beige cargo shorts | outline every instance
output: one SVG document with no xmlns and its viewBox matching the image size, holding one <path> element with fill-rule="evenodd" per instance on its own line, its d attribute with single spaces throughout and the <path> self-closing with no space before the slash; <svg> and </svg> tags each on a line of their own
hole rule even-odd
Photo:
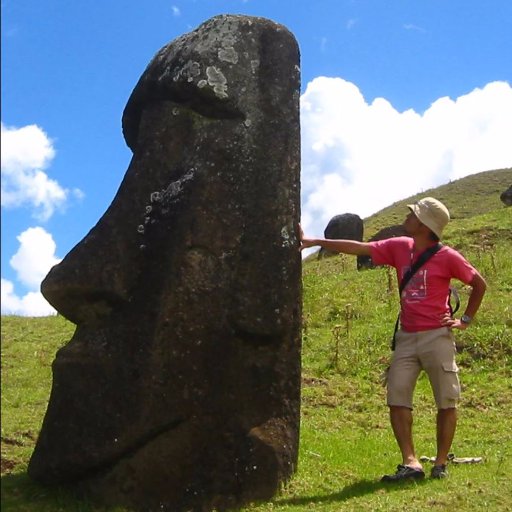
<svg viewBox="0 0 512 512">
<path fill-rule="evenodd" d="M 450 329 L 443 327 L 438 329 L 411 333 L 400 330 L 396 333 L 396 343 L 387 377 L 387 405 L 392 406 L 401 406 L 413 409 L 413 392 L 419 375 L 422 369 L 427 373 L 438 409 L 445 409 L 454 408 L 460 396 L 460 386 L 455 358 L 456 351 L 454 338 Z"/>
</svg>

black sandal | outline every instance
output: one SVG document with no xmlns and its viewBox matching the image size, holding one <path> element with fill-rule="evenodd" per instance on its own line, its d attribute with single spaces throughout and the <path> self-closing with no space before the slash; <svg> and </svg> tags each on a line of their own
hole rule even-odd
<svg viewBox="0 0 512 512">
<path fill-rule="evenodd" d="M 443 465 L 434 465 L 431 470 L 431 478 L 440 479 L 446 478 L 448 476 L 448 472 L 446 468 L 446 464 L 441 464 Z"/>
<path fill-rule="evenodd" d="M 424 478 L 426 473 L 421 469 L 415 468 L 399 464 L 397 467 L 396 473 L 391 475 L 384 475 L 381 480 L 383 482 L 395 482 L 407 480 L 419 480 Z"/>
</svg>

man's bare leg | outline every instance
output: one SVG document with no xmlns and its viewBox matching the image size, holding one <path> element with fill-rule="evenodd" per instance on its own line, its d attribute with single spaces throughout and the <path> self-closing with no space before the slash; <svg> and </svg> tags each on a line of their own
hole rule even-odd
<svg viewBox="0 0 512 512">
<path fill-rule="evenodd" d="M 412 435 L 412 427 L 413 421 L 412 410 L 406 407 L 398 406 L 390 406 L 390 419 L 392 428 L 403 458 L 403 465 L 418 469 L 422 469 L 422 466 L 416 457 L 415 452 Z"/>
<path fill-rule="evenodd" d="M 437 453 L 435 465 L 443 465 L 447 463 L 448 456 L 453 440 L 455 433 L 457 421 L 457 415 L 456 408 L 450 408 L 448 409 L 439 409 L 437 415 Z"/>
</svg>

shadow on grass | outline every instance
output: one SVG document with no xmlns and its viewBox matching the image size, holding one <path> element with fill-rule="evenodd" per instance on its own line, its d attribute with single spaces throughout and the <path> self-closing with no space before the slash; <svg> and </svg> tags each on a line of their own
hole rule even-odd
<svg viewBox="0 0 512 512">
<path fill-rule="evenodd" d="M 48 487 L 41 485 L 29 478 L 26 472 L 2 475 L 1 480 L 1 508 L 2 512 L 31 512 L 80 511 L 86 512 L 91 509 L 85 504 L 80 503 L 70 509 L 70 505 L 74 500 L 67 491 L 59 487 Z"/>
<path fill-rule="evenodd" d="M 339 491 L 324 495 L 306 496 L 301 496 L 290 498 L 278 499 L 274 501 L 274 505 L 279 506 L 318 504 L 325 504 L 345 501 L 352 498 L 359 497 L 375 493 L 380 491 L 391 492 L 426 484 L 427 479 L 419 481 L 413 481 L 394 483 L 384 483 L 379 480 L 362 480 L 349 485 L 343 488 Z"/>
<path fill-rule="evenodd" d="M 84 502 L 78 502 L 64 489 L 56 487 L 45 487 L 31 480 L 26 473 L 4 475 L 1 479 L 1 512 L 88 512 L 92 511 L 99 512 L 109 510 L 101 507 L 94 507 Z M 384 491 L 387 493 L 407 489 L 412 487 L 426 484 L 428 480 L 393 483 L 384 483 L 373 480 L 360 480 L 343 488 L 339 491 L 328 494 L 277 499 L 273 501 L 274 507 L 289 506 L 301 506 L 313 504 L 324 504 L 345 502 L 350 499 Z"/>
</svg>

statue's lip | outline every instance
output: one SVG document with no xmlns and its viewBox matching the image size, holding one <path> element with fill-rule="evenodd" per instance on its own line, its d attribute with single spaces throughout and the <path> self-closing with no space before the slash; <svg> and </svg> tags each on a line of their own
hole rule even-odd
<svg viewBox="0 0 512 512">
<path fill-rule="evenodd" d="M 163 435 L 176 435 L 173 431 L 178 429 L 190 420 L 182 418 L 176 418 L 149 429 L 132 440 L 128 440 L 114 437 L 111 442 L 112 449 L 109 454 L 102 458 L 82 467 L 77 471 L 72 472 L 67 468 L 63 467 L 57 468 L 46 460 L 42 460 L 40 457 L 32 459 L 29 466 L 29 474 L 41 482 L 46 484 L 65 483 L 77 483 L 87 480 L 90 476 L 94 476 L 101 472 L 107 472 L 113 469 L 120 462 L 124 459 L 132 457 Z"/>
<path fill-rule="evenodd" d="M 97 324 L 110 316 L 114 311 L 119 309 L 124 305 L 128 303 L 128 298 L 115 291 L 101 289 L 79 285 L 68 284 L 62 285 L 58 280 L 54 280 L 55 273 L 60 271 L 58 263 L 51 271 L 42 283 L 41 288 L 43 295 L 46 299 L 60 314 L 73 323 L 77 325 L 84 324 Z"/>
</svg>

